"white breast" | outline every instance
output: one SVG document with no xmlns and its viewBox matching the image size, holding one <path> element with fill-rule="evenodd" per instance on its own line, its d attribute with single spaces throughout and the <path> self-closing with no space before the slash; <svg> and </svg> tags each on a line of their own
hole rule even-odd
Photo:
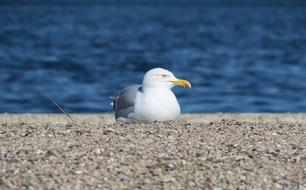
<svg viewBox="0 0 306 190">
<path fill-rule="evenodd" d="M 179 116 L 180 112 L 180 107 L 175 96 L 171 90 L 169 89 L 160 89 L 154 88 L 152 89 L 147 89 L 144 93 L 140 94 L 134 108 L 134 111 L 137 116 L 137 120 L 151 121 L 155 121 L 155 120 L 159 121 L 172 120 L 176 119 Z"/>
</svg>

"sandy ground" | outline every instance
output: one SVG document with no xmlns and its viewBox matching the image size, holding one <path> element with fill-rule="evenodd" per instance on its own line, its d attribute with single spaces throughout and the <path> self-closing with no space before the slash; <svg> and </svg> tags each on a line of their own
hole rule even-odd
<svg viewBox="0 0 306 190">
<path fill-rule="evenodd" d="M 115 123 L 111 114 L 97 115 L 72 115 L 76 123 L 72 123 L 63 115 L 33 115 L 29 114 L 21 115 L 1 114 L 0 119 L 0 189 L 145 189 L 306 189 L 306 114 L 184 114 L 178 121 L 172 122 L 124 125 Z"/>
</svg>

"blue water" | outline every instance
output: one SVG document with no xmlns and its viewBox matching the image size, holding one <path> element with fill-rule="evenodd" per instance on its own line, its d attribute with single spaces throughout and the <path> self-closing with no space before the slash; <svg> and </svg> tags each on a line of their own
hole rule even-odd
<svg viewBox="0 0 306 190">
<path fill-rule="evenodd" d="M 199 6 L 142 6 L 64 5 L 38 5 L 16 6 L 0 6 L 0 112 L 14 113 L 19 112 L 60 112 L 47 97 L 51 97 L 70 112 L 89 113 L 112 111 L 109 98 L 128 85 L 141 82 L 143 74 L 148 70 L 155 67 L 162 67 L 170 70 L 180 78 L 188 79 L 194 86 L 190 89 L 174 88 L 183 112 L 306 112 L 306 7 L 297 7 L 259 6 L 255 7 Z"/>
</svg>

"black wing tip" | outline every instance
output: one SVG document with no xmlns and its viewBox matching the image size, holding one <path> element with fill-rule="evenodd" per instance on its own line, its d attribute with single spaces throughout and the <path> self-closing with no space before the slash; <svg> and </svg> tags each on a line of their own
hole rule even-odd
<svg viewBox="0 0 306 190">
<path fill-rule="evenodd" d="M 118 96 L 110 96 L 110 98 L 112 101 L 111 105 L 113 108 L 114 111 L 115 109 L 115 105 L 118 98 Z"/>
</svg>

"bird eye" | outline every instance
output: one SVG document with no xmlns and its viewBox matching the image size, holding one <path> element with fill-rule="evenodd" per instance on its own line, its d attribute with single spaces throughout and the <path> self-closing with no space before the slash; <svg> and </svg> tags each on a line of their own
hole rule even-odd
<svg viewBox="0 0 306 190">
<path fill-rule="evenodd" d="M 169 77 L 165 74 L 160 75 L 165 78 L 167 77 Z"/>
</svg>

